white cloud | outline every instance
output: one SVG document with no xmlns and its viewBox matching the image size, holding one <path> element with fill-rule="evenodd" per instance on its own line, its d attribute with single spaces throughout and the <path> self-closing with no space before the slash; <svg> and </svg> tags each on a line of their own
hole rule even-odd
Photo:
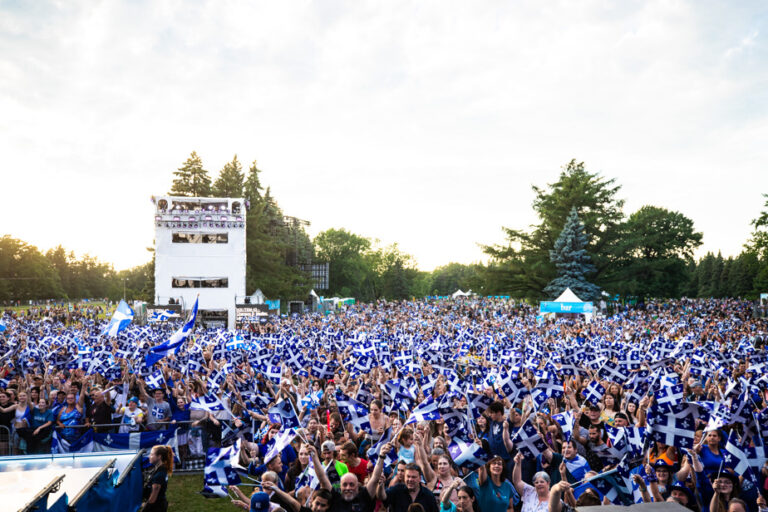
<svg viewBox="0 0 768 512">
<path fill-rule="evenodd" d="M 6 192 L 0 210 L 6 231 L 47 248 L 60 243 L 79 252 L 92 252 L 120 268 L 144 262 L 153 237 L 149 195 L 168 190 L 172 172 L 195 149 L 214 174 L 235 152 L 244 163 L 257 158 L 264 178 L 287 213 L 311 220 L 313 232 L 340 226 L 385 242 L 397 242 L 426 268 L 450 262 L 482 259 L 477 243 L 501 242 L 501 225 L 523 227 L 533 222 L 530 185 L 554 181 L 561 166 L 574 157 L 622 184 L 628 212 L 647 203 L 678 209 L 692 218 L 705 236 L 705 249 L 737 254 L 768 188 L 766 173 L 766 53 L 763 4 L 705 5 L 694 2 L 416 2 L 170 2 L 22 3 L 0 5 L 0 167 Z M 118 222 L 126 233 L 112 234 Z"/>
</svg>

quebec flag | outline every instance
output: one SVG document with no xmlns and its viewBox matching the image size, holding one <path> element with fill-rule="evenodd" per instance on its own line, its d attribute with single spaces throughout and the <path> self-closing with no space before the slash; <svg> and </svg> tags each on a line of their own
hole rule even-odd
<svg viewBox="0 0 768 512">
<path fill-rule="evenodd" d="M 111 320 L 104 333 L 104 334 L 114 338 L 117 334 L 128 326 L 134 318 L 134 312 L 123 299 L 121 300 L 116 309 Z"/>
<path fill-rule="evenodd" d="M 174 333 L 170 339 L 152 348 L 145 358 L 146 365 L 149 369 L 158 361 L 167 355 L 175 352 L 184 342 L 194 329 L 198 308 L 199 296 L 194 303 L 190 317 L 185 324 Z"/>
<path fill-rule="evenodd" d="M 175 429 L 167 430 L 125 433 L 111 433 L 105 434 L 95 433 L 90 429 L 78 439 L 70 442 L 59 436 L 58 432 L 53 432 L 51 453 L 74 453 L 145 449 L 157 445 L 170 445 L 174 450 L 175 454 L 178 450 L 178 443 Z"/>
<path fill-rule="evenodd" d="M 148 323 L 153 323 L 166 321 L 173 317 L 174 311 L 169 310 L 167 311 L 153 311 L 148 319 Z"/>
</svg>

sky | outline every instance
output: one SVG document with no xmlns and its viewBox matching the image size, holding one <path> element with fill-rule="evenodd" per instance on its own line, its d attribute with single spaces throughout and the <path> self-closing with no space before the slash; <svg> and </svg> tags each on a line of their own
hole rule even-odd
<svg viewBox="0 0 768 512">
<path fill-rule="evenodd" d="M 425 271 L 452 262 L 485 261 L 480 245 L 503 242 L 502 225 L 519 229 L 535 223 L 532 186 L 552 183 L 571 158 L 619 184 L 627 215 L 648 203 L 684 213 L 704 235 L 699 255 L 709 251 L 738 255 L 768 194 L 768 6 L 765 2 L 649 1 L 328 1 L 0 1 L 0 231 L 45 249 L 61 244 L 79 255 L 89 253 L 122 269 L 148 262 L 154 227 L 151 196 L 168 192 L 174 172 L 195 150 L 213 176 L 236 154 L 246 168 L 254 159 L 285 214 L 311 221 L 310 235 L 339 227 L 387 244 L 397 242 Z"/>
</svg>

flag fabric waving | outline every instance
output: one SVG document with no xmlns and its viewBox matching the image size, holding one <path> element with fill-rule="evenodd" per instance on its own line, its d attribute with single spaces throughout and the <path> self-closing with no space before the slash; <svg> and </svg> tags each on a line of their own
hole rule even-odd
<svg viewBox="0 0 768 512">
<path fill-rule="evenodd" d="M 132 321 L 134 317 L 134 312 L 123 299 L 121 300 L 113 314 L 112 318 L 105 331 L 104 334 L 112 338 L 116 337 L 118 333 L 126 328 Z"/>
<path fill-rule="evenodd" d="M 198 308 L 199 296 L 194 303 L 190 317 L 184 325 L 172 335 L 170 339 L 150 349 L 150 353 L 146 355 L 145 362 L 147 367 L 151 367 L 158 361 L 168 355 L 177 351 L 194 329 Z"/>
</svg>

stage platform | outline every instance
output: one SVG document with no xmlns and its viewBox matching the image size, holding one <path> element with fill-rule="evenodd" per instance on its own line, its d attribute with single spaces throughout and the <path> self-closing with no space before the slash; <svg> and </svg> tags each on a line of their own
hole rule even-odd
<svg viewBox="0 0 768 512">
<path fill-rule="evenodd" d="M 110 512 L 119 510 L 136 511 L 141 502 L 141 456 L 139 451 L 120 451 L 77 454 L 0 457 L 0 494 L 2 501 L 0 508 L 4 511 L 24 511 L 31 510 L 56 512 L 70 509 L 97 512 Z"/>
</svg>

